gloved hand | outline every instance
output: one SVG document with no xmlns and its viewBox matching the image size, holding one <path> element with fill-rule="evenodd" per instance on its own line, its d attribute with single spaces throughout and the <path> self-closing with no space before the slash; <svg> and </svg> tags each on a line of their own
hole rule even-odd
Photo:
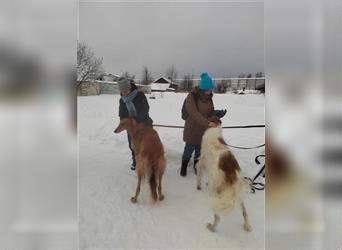
<svg viewBox="0 0 342 250">
<path fill-rule="evenodd" d="M 216 110 L 214 111 L 214 115 L 220 118 L 224 117 L 227 112 L 227 110 L 225 109 L 223 110 Z"/>
</svg>

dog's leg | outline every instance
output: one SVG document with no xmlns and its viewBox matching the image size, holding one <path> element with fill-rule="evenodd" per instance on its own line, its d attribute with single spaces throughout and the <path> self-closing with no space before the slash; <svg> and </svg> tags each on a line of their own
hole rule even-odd
<svg viewBox="0 0 342 250">
<path fill-rule="evenodd" d="M 138 182 L 136 190 L 135 196 L 131 198 L 131 202 L 134 203 L 138 202 L 137 201 L 138 196 L 140 192 L 141 182 L 141 175 L 138 175 Z"/>
<path fill-rule="evenodd" d="M 201 190 L 201 182 L 203 171 L 204 161 L 203 157 L 200 157 L 200 158 L 196 165 L 197 171 L 197 190 Z"/>
<path fill-rule="evenodd" d="M 219 214 L 218 216 L 215 212 L 214 217 L 214 221 L 212 224 L 210 223 L 207 224 L 208 231 L 209 229 L 211 232 L 215 232 L 217 226 L 220 220 Z"/>
<path fill-rule="evenodd" d="M 252 231 L 252 228 L 249 222 L 248 213 L 247 215 L 246 209 L 243 202 L 242 201 L 241 205 L 243 213 L 244 221 L 244 229 L 249 232 Z"/>
<path fill-rule="evenodd" d="M 159 199 L 161 202 L 164 198 L 164 195 L 162 193 L 162 175 L 160 175 L 158 179 L 158 193 Z"/>
</svg>

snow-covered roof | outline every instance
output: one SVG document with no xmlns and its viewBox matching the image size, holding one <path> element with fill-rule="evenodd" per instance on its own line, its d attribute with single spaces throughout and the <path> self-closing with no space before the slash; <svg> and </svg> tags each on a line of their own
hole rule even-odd
<svg viewBox="0 0 342 250">
<path fill-rule="evenodd" d="M 170 86 L 170 84 L 162 83 L 152 83 L 151 86 L 151 90 L 154 91 L 166 91 Z"/>
<path fill-rule="evenodd" d="M 105 73 L 101 75 L 98 79 L 101 79 L 105 81 L 116 81 L 121 77 L 118 75 L 109 73 Z"/>
<path fill-rule="evenodd" d="M 166 84 L 170 83 L 168 84 L 172 83 L 170 80 L 165 77 L 160 77 L 156 79 L 156 81 L 155 79 L 153 83 L 156 83 Z"/>
<path fill-rule="evenodd" d="M 111 76 L 115 77 L 120 78 L 120 76 L 115 74 L 109 73 L 105 73 L 102 75 L 107 76 Z"/>
<path fill-rule="evenodd" d="M 118 83 L 114 81 L 107 81 L 99 80 L 95 80 L 95 82 L 102 83 L 110 84 L 117 85 Z"/>
</svg>

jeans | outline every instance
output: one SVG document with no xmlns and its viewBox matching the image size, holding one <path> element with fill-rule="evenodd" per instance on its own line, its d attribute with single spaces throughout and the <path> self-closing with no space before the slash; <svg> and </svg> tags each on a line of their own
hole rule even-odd
<svg viewBox="0 0 342 250">
<path fill-rule="evenodd" d="M 190 160 L 191 157 L 194 151 L 195 151 L 195 159 L 198 159 L 200 156 L 200 149 L 201 149 L 200 145 L 190 144 L 186 143 L 185 145 L 183 154 L 182 159 L 185 160 Z"/>
</svg>

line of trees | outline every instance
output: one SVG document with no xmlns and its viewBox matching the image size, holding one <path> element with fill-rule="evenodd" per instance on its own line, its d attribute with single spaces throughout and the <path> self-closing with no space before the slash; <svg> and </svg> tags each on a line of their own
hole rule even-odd
<svg viewBox="0 0 342 250">
<path fill-rule="evenodd" d="M 256 72 L 255 77 L 250 73 L 246 75 L 244 74 L 240 74 L 234 84 L 233 83 L 232 79 L 224 79 L 220 81 L 217 81 L 215 87 L 215 92 L 220 93 L 225 93 L 229 90 L 232 91 L 236 91 L 242 89 L 252 89 L 259 90 L 262 92 L 266 91 L 265 90 L 265 81 L 263 80 L 258 80 L 254 78 L 260 78 L 264 77 L 264 73 L 262 72 Z M 226 78 L 230 78 L 232 77 L 228 77 Z"/>
<path fill-rule="evenodd" d="M 103 58 L 97 58 L 93 50 L 85 44 L 79 42 L 77 45 L 77 88 L 84 82 L 91 80 L 95 80 L 105 72 L 102 66 Z M 257 85 L 257 80 L 247 78 L 252 78 L 252 74 L 250 72 L 248 75 L 240 74 L 238 78 L 237 83 L 236 89 L 240 89 L 242 86 L 248 89 L 256 89 L 261 87 Z M 194 75 L 187 73 L 183 77 L 178 84 L 178 91 L 189 91 L 195 86 L 194 79 Z M 224 93 L 233 88 L 232 80 L 228 79 L 224 79 L 216 83 L 215 92 Z M 141 81 L 139 83 L 146 85 L 150 84 L 153 80 L 152 72 L 148 68 L 147 66 L 143 66 L 142 75 Z M 177 79 L 178 73 L 174 65 L 171 65 L 165 72 L 165 77 L 175 84 Z M 128 79 L 135 80 L 135 75 L 131 74 L 127 71 L 120 75 Z M 264 77 L 263 72 L 257 72 L 255 75 L 256 78 Z M 263 91 L 265 90 L 265 84 L 263 84 L 260 90 Z"/>
<path fill-rule="evenodd" d="M 179 85 L 178 91 L 191 91 L 193 89 L 194 85 L 194 76 L 189 74 L 186 74 L 183 78 Z"/>
</svg>

